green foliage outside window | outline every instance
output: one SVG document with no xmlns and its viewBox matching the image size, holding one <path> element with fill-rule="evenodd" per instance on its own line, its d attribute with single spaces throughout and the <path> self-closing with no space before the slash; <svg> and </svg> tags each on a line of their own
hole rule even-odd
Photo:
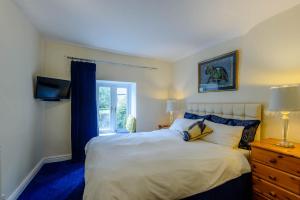
<svg viewBox="0 0 300 200">
<path fill-rule="evenodd" d="M 127 112 L 126 113 L 127 108 L 126 103 L 127 105 L 127 98 L 126 100 L 127 96 L 125 95 L 121 95 L 123 96 L 118 96 L 120 97 L 118 102 L 117 109 L 117 114 L 116 112 L 117 118 L 117 129 L 125 129 L 126 124 Z"/>
<path fill-rule="evenodd" d="M 99 101 L 99 115 L 98 120 L 99 128 L 101 129 L 105 129 L 109 128 L 110 121 L 110 117 L 111 97 L 111 92 L 109 87 L 99 87 L 99 97 L 98 95 Z M 125 94 L 121 94 L 117 96 L 118 100 L 117 102 L 116 117 L 117 129 L 125 129 L 127 114 L 127 95 Z"/>
<path fill-rule="evenodd" d="M 99 101 L 100 103 L 99 108 L 102 109 L 110 109 L 110 88 L 106 87 L 99 87 Z"/>
</svg>

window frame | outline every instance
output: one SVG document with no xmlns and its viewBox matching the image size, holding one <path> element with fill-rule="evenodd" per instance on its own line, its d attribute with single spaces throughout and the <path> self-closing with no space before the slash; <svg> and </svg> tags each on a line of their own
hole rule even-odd
<svg viewBox="0 0 300 200">
<path fill-rule="evenodd" d="M 110 130 L 102 131 L 98 127 L 98 134 L 100 135 L 114 133 L 120 133 L 129 132 L 125 129 L 127 128 L 121 129 L 117 129 L 117 115 L 116 117 L 117 109 L 117 88 L 126 88 L 127 90 L 127 108 L 126 118 L 130 115 L 132 114 L 132 84 L 134 83 L 125 82 L 107 81 L 101 80 L 97 80 L 96 83 L 97 106 L 97 119 L 98 117 L 99 119 L 99 108 L 100 104 L 99 99 L 100 101 L 99 94 L 99 87 L 109 87 L 110 89 L 111 96 L 110 109 Z"/>
</svg>

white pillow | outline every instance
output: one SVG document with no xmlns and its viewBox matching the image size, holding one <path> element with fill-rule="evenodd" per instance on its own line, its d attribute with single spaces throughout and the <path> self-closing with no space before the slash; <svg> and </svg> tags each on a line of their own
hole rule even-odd
<svg viewBox="0 0 300 200">
<path fill-rule="evenodd" d="M 196 122 L 198 121 L 202 121 L 204 119 L 192 119 L 178 118 L 180 119 L 176 119 L 172 124 L 169 129 L 172 130 L 182 132 L 188 128 L 188 127 L 192 125 Z"/>
<path fill-rule="evenodd" d="M 205 124 L 213 130 L 212 134 L 210 134 L 203 138 L 203 140 L 209 142 L 217 144 L 222 144 L 220 145 L 228 146 L 233 148 L 237 148 L 241 139 L 242 134 L 244 127 L 245 126 L 232 126 L 221 124 L 216 123 L 206 120 L 205 120 L 204 124 Z"/>
</svg>

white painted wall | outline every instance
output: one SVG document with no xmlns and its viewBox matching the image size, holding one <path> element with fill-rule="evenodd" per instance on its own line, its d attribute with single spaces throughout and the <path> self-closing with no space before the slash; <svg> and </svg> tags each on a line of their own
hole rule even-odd
<svg viewBox="0 0 300 200">
<path fill-rule="evenodd" d="M 38 32 L 35 29 L 26 19 L 17 7 L 9 0 L 0 0 L 0 7 L 0 71 L 1 69 L 0 78 L 0 142 L 2 153 L 2 165 L 1 174 L 2 192 L 9 196 L 42 157 L 42 140 L 43 104 L 33 99 L 33 82 L 34 74 L 40 71 L 40 40 Z"/>
<path fill-rule="evenodd" d="M 173 91 L 172 96 L 190 102 L 255 102 L 262 103 L 266 106 L 268 102 L 270 92 L 269 87 L 275 85 L 300 83 L 300 28 L 299 24 L 300 18 L 300 6 L 297 7 L 278 15 L 256 26 L 249 32 L 243 36 L 209 48 L 175 63 L 173 73 Z M 197 78 L 198 68 L 198 62 L 229 52 L 237 49 L 240 50 L 239 83 L 239 87 L 238 91 L 222 92 L 199 94 L 197 92 L 198 76 Z M 281 137 L 281 122 L 279 117 L 264 115 L 262 131 L 263 137 Z M 289 139 L 300 142 L 300 115 L 291 116 L 290 132 Z"/>
<path fill-rule="evenodd" d="M 70 61 L 64 56 L 70 56 L 103 60 L 114 61 L 124 63 L 152 66 L 158 67 L 158 70 L 147 70 L 127 67 L 109 64 L 97 63 L 97 70 L 96 75 L 98 80 L 106 80 L 132 82 L 136 82 L 137 92 L 137 131 L 150 131 L 156 128 L 158 124 L 167 120 L 167 114 L 165 111 L 165 101 L 168 97 L 168 93 L 171 82 L 171 68 L 170 64 L 162 61 L 138 57 L 115 54 L 93 49 L 90 49 L 56 41 L 45 39 L 44 43 L 45 49 L 44 59 L 45 67 L 43 75 L 66 79 L 70 79 Z M 44 148 L 45 152 L 45 156 L 70 153 L 71 149 L 70 140 L 70 120 L 70 101 L 65 101 L 61 102 L 49 102 L 45 103 L 45 132 L 44 139 L 45 143 Z"/>
</svg>

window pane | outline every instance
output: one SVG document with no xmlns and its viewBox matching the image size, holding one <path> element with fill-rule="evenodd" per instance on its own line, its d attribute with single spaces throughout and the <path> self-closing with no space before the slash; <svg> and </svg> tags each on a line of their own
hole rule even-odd
<svg viewBox="0 0 300 200">
<path fill-rule="evenodd" d="M 110 129 L 110 123 L 111 115 L 110 111 L 111 105 L 111 88 L 109 87 L 99 87 L 99 97 L 98 95 L 99 101 L 99 107 L 98 112 L 99 118 L 98 116 L 99 121 L 98 123 L 100 131 L 100 132 L 109 131 Z"/>
<path fill-rule="evenodd" d="M 125 130 L 126 128 L 126 122 L 127 116 L 128 110 L 127 112 L 128 105 L 128 101 L 127 103 L 128 97 L 128 93 L 127 88 L 117 88 L 117 106 L 116 110 L 117 124 L 117 130 Z"/>
</svg>

